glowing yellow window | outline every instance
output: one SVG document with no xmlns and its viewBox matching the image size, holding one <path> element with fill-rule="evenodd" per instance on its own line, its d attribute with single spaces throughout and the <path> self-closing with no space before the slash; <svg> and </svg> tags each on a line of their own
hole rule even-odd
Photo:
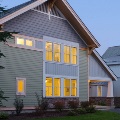
<svg viewBox="0 0 120 120">
<path fill-rule="evenodd" d="M 52 78 L 47 77 L 45 83 L 46 81 L 46 96 L 52 96 Z"/>
<path fill-rule="evenodd" d="M 66 63 L 70 63 L 70 47 L 68 46 L 64 46 L 64 62 Z"/>
<path fill-rule="evenodd" d="M 98 90 L 97 91 L 98 97 L 101 97 L 102 95 L 102 86 L 98 86 L 97 88 Z"/>
<path fill-rule="evenodd" d="M 64 96 L 70 96 L 70 79 L 64 79 Z"/>
<path fill-rule="evenodd" d="M 33 41 L 29 40 L 26 40 L 26 46 L 31 46 L 29 47 L 33 46 Z"/>
<path fill-rule="evenodd" d="M 53 55 L 52 50 L 53 52 L 52 43 L 50 42 L 46 42 L 46 60 L 48 61 L 52 61 L 53 60 L 52 57 Z"/>
<path fill-rule="evenodd" d="M 61 58 L 60 53 L 61 49 L 59 44 L 54 44 L 54 61 L 59 62 L 60 62 L 60 56 Z"/>
<path fill-rule="evenodd" d="M 24 92 L 24 81 L 22 80 L 18 80 L 18 91 L 19 93 Z"/>
<path fill-rule="evenodd" d="M 17 43 L 19 45 L 24 45 L 24 39 L 22 38 L 17 38 L 16 44 Z"/>
<path fill-rule="evenodd" d="M 71 81 L 71 96 L 76 96 L 77 94 L 77 81 L 73 79 Z"/>
<path fill-rule="evenodd" d="M 77 48 L 76 47 L 72 47 L 71 50 L 72 58 L 71 62 L 73 63 L 71 64 L 77 64 Z"/>
<path fill-rule="evenodd" d="M 54 78 L 54 96 L 60 96 L 60 78 Z"/>
</svg>

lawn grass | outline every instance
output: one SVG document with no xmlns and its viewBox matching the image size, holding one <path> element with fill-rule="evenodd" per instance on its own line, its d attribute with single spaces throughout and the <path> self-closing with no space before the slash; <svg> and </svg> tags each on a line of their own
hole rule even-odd
<svg viewBox="0 0 120 120">
<path fill-rule="evenodd" d="M 34 119 L 30 119 L 33 120 L 42 120 L 40 119 L 45 120 L 120 120 L 120 114 L 118 113 L 111 112 L 107 111 L 97 111 L 97 112 L 92 114 L 88 114 L 77 116 L 68 116 L 64 117 L 52 118 L 46 118 Z"/>
</svg>

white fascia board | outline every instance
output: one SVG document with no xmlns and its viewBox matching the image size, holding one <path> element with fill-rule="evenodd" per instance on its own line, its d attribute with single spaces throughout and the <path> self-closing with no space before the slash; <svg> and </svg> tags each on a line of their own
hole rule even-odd
<svg viewBox="0 0 120 120">
<path fill-rule="evenodd" d="M 48 0 L 37 0 L 36 2 L 30 3 L 32 4 L 25 6 L 27 7 L 24 7 L 19 10 L 18 10 L 15 12 L 11 14 L 0 19 L 0 24 L 2 24 L 10 20 L 23 13 L 28 11 L 29 10 L 34 8 L 38 6 L 47 1 Z"/>
<path fill-rule="evenodd" d="M 89 36 L 97 46 L 98 47 L 100 47 L 100 45 L 97 40 L 94 40 L 96 39 L 91 36 L 94 36 L 90 33 L 89 29 L 88 31 L 87 29 L 83 23 L 78 16 L 71 7 L 66 0 L 62 0 L 63 2 L 73 15 L 79 23 L 87 33 Z"/>
<path fill-rule="evenodd" d="M 94 51 L 93 49 L 93 52 L 96 56 L 101 62 L 108 71 L 112 76 L 114 79 L 115 80 L 117 81 L 117 77 L 113 72 L 107 65 L 102 58 L 95 49 Z"/>
</svg>

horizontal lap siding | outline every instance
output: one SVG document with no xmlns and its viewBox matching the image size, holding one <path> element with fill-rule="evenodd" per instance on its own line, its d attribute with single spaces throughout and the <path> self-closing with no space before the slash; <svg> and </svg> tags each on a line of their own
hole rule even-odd
<svg viewBox="0 0 120 120">
<path fill-rule="evenodd" d="M 80 101 L 87 101 L 88 99 L 88 62 L 87 51 L 84 51 L 80 50 L 79 53 L 79 72 L 80 70 L 79 75 L 80 73 L 79 78 L 80 82 L 79 83 L 79 95 Z"/>
<path fill-rule="evenodd" d="M 4 66 L 6 68 L 2 70 L 0 70 L 0 89 L 1 87 L 4 92 L 5 90 L 5 96 L 11 97 L 8 100 L 8 102 L 5 102 L 5 104 L 8 108 L 9 107 L 13 106 L 14 99 L 16 94 L 16 77 L 19 77 L 26 78 L 26 96 L 22 97 L 24 101 L 25 106 L 35 106 L 36 104 L 35 92 L 38 92 L 36 93 L 40 94 L 42 93 L 43 69 L 43 53 L 41 52 L 34 51 L 30 50 L 15 48 L 10 47 L 6 45 L 1 44 L 1 47 L 0 47 L 2 51 L 6 57 L 1 59 L 0 62 L 0 64 Z"/>
</svg>

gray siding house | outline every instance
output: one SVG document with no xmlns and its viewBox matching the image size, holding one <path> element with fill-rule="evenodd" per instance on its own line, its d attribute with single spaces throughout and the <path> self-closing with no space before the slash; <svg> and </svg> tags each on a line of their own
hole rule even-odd
<svg viewBox="0 0 120 120">
<path fill-rule="evenodd" d="M 0 47 L 1 51 L 5 54 L 6 58 L 0 58 L 0 64 L 6 68 L 1 70 L 0 71 L 0 88 L 5 92 L 5 96 L 9 96 L 8 102 L 4 102 L 5 108 L 3 109 L 8 109 L 13 108 L 13 103 L 16 95 L 22 97 L 26 109 L 33 107 L 38 103 L 35 96 L 35 92 L 37 92 L 39 96 L 42 96 L 47 98 L 51 104 L 58 100 L 63 100 L 66 102 L 70 100 L 88 101 L 90 96 L 93 94 L 89 92 L 94 90 L 90 84 L 97 82 L 103 82 L 107 83 L 107 87 L 105 86 L 107 93 L 105 93 L 105 97 L 113 97 L 113 81 L 117 80 L 117 79 L 113 72 L 109 68 L 100 56 L 96 51 L 95 48 L 98 48 L 100 45 L 85 25 L 66 0 L 32 0 L 28 2 L 10 9 L 7 14 L 0 14 L 0 25 L 3 25 L 3 31 L 15 31 L 20 33 L 13 35 L 13 39 L 6 40 L 9 42 L 5 43 L 6 44 L 0 43 Z M 101 89 L 102 88 L 98 87 L 98 91 L 99 97 L 101 94 Z"/>
<path fill-rule="evenodd" d="M 120 97 L 120 46 L 115 46 L 113 47 L 109 47 L 103 55 L 104 56 L 102 56 L 104 60 L 114 73 L 117 77 L 118 80 L 114 82 L 113 83 L 113 89 L 114 97 Z"/>
</svg>

